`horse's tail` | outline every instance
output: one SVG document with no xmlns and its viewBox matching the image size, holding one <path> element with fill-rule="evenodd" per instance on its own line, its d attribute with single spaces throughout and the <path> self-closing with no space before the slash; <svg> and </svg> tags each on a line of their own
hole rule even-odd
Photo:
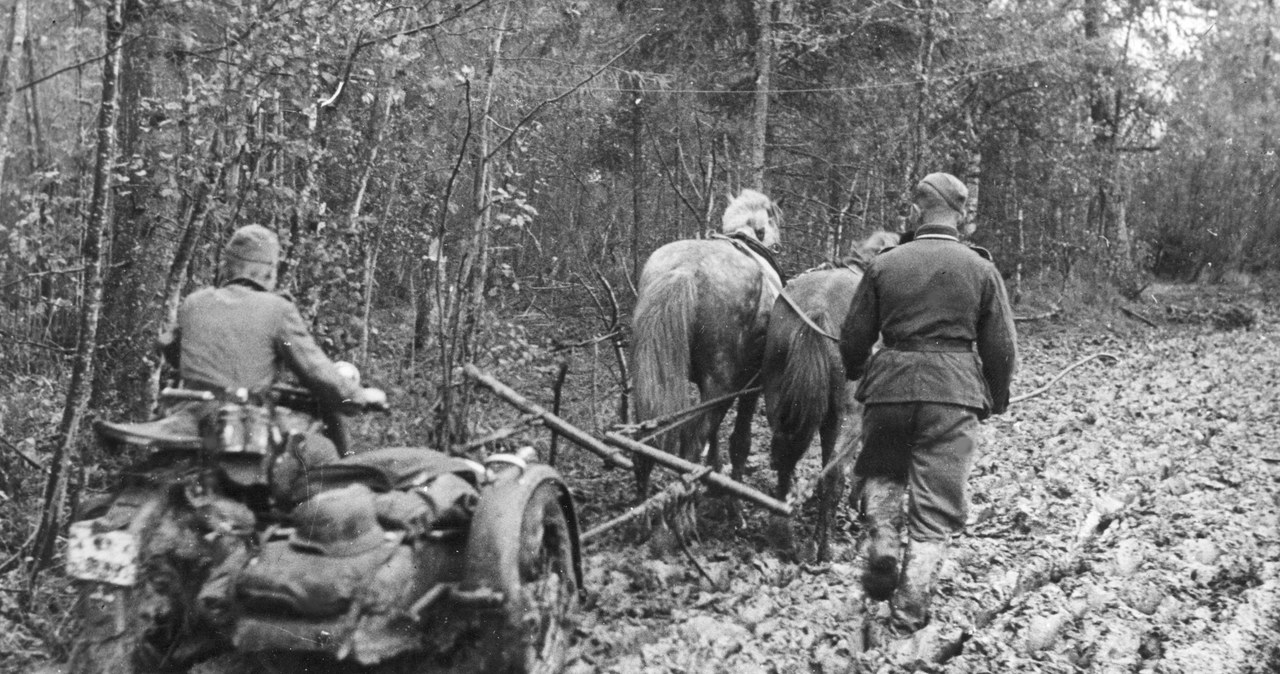
<svg viewBox="0 0 1280 674">
<path fill-rule="evenodd" d="M 656 280 L 641 293 L 634 311 L 632 324 L 633 342 L 631 359 L 637 420 L 641 421 L 672 414 L 688 407 L 688 385 L 691 368 L 691 326 L 696 305 L 696 278 L 689 273 L 675 272 Z M 671 431 L 658 438 L 658 445 L 669 453 L 678 454 L 678 440 L 682 433 Z"/>
<path fill-rule="evenodd" d="M 788 321 L 788 329 L 777 331 L 771 330 L 768 337 L 762 375 L 767 413 L 774 435 L 781 434 L 803 444 L 798 450 L 801 454 L 835 403 L 832 392 L 843 375 L 840 355 L 836 344 L 801 321 Z M 830 322 L 824 311 L 810 314 L 811 320 L 826 333 L 831 333 Z"/>
</svg>

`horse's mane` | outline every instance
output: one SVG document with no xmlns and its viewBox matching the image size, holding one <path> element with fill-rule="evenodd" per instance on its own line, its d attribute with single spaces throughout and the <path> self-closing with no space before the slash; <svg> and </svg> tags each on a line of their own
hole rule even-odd
<svg viewBox="0 0 1280 674">
<path fill-rule="evenodd" d="M 873 233 L 859 245 L 857 249 L 859 254 L 867 259 L 875 256 L 885 249 L 898 245 L 900 240 L 900 236 L 897 232 L 882 231 L 878 231 Z"/>
<path fill-rule="evenodd" d="M 861 242 L 856 245 L 852 251 L 845 256 L 828 260 L 802 273 L 806 273 L 844 267 L 864 269 L 874 257 L 884 250 L 898 245 L 900 237 L 898 233 L 881 230 L 874 232 Z"/>
<path fill-rule="evenodd" d="M 731 199 L 723 215 L 721 232 L 726 235 L 744 233 L 755 238 L 767 246 L 775 245 L 779 238 L 778 228 L 775 221 L 778 217 L 778 208 L 769 197 L 758 191 L 748 188 L 742 190 L 737 196 Z M 764 232 L 763 237 L 759 236 L 758 232 Z"/>
</svg>

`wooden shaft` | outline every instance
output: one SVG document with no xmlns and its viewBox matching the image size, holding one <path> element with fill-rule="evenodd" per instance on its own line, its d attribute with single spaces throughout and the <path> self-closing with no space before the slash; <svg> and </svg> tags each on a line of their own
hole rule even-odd
<svg viewBox="0 0 1280 674">
<path fill-rule="evenodd" d="M 700 471 L 703 467 L 655 448 L 641 443 L 615 432 L 609 432 L 604 435 L 605 443 L 651 459 L 655 463 L 664 467 L 685 474 Z M 701 480 L 722 489 L 739 498 L 754 503 L 774 512 L 786 516 L 791 516 L 793 512 L 792 507 L 755 489 L 715 472 L 710 472 L 703 476 Z"/>
<path fill-rule="evenodd" d="M 464 364 L 464 373 L 522 411 L 540 417 L 545 425 L 587 450 L 601 457 L 609 465 L 631 471 L 634 467 L 632 462 L 592 436 L 574 426 L 529 400 L 493 377 L 483 372 L 473 364 Z"/>
<path fill-rule="evenodd" d="M 681 482 L 675 482 L 665 489 L 642 503 L 633 507 L 623 514 L 587 531 L 580 536 L 580 540 L 583 544 L 587 544 L 605 533 L 655 510 L 661 509 L 671 502 L 682 496 L 697 490 Z"/>
<path fill-rule="evenodd" d="M 643 439 L 649 439 L 670 431 L 696 419 L 696 414 L 731 400 L 747 395 L 759 393 L 764 389 L 760 386 L 753 386 L 749 384 L 747 388 L 702 402 L 692 407 L 686 408 L 663 416 L 649 419 L 633 424 L 617 427 L 621 431 L 637 434 Z M 759 376 L 753 377 L 752 382 Z"/>
</svg>

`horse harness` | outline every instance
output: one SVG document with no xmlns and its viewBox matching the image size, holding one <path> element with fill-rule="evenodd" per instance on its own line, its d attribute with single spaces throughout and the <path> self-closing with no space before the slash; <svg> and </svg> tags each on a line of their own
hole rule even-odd
<svg viewBox="0 0 1280 674">
<path fill-rule="evenodd" d="M 753 236 L 740 232 L 729 235 L 714 232 L 709 234 L 709 238 L 725 240 L 733 244 L 736 248 L 765 262 L 778 277 L 784 286 L 789 280 L 778 264 L 772 252 Z"/>
<path fill-rule="evenodd" d="M 825 330 L 815 323 L 796 303 L 785 291 L 785 284 L 789 281 L 778 265 L 771 251 L 755 239 L 744 234 L 737 234 L 730 236 L 717 233 L 712 233 L 710 238 L 727 240 L 740 250 L 768 263 L 782 283 L 777 289 L 778 295 L 801 319 L 808 327 L 818 334 L 837 343 L 841 340 Z M 862 271 L 856 267 L 861 267 L 860 260 L 847 259 L 841 260 L 838 264 L 851 270 Z"/>
</svg>

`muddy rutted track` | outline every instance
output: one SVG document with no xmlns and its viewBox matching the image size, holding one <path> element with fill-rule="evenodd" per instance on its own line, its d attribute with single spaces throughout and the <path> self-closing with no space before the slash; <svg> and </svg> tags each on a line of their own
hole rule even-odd
<svg viewBox="0 0 1280 674">
<path fill-rule="evenodd" d="M 1280 638 L 1276 634 L 1280 565 L 1276 482 L 1280 473 L 1280 335 L 1274 320 L 1249 331 L 1165 330 L 1132 339 L 1080 339 L 1048 334 L 1024 338 L 1025 363 L 1014 394 L 1038 387 L 1069 362 L 1101 350 L 1121 356 L 1118 365 L 1090 364 L 1056 387 L 985 426 L 986 443 L 974 473 L 972 523 L 956 542 L 941 574 L 933 624 L 912 647 L 865 651 L 860 646 L 862 611 L 880 609 L 861 600 L 849 527 L 835 540 L 836 562 L 824 569 L 787 561 L 769 547 L 771 526 L 764 514 L 750 513 L 740 529 L 702 505 L 702 543 L 692 548 L 714 586 L 681 556 L 652 560 L 645 550 L 611 541 L 589 551 L 587 602 L 570 671 L 896 671 L 923 658 L 933 672 L 1266 672 L 1280 666 Z M 757 448 L 753 483 L 767 490 L 773 478 Z M 816 459 L 809 456 L 803 470 L 816 471 Z"/>
</svg>

